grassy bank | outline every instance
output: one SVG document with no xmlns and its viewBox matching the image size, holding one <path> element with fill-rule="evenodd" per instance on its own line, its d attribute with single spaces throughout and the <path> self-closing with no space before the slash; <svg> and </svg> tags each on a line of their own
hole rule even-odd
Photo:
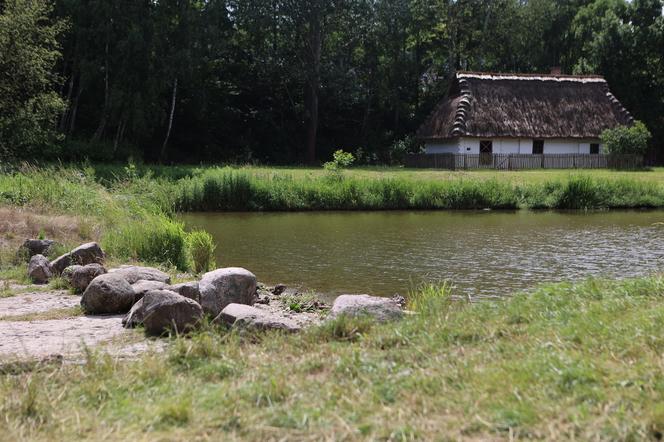
<svg viewBox="0 0 664 442">
<path fill-rule="evenodd" d="M 173 183 L 174 206 L 176 210 L 186 211 L 241 210 L 344 210 L 443 209 L 512 209 L 525 208 L 548 209 L 602 209 L 609 208 L 664 207 L 664 183 L 620 177 L 615 178 L 597 177 L 590 173 L 569 174 L 566 178 L 542 182 L 520 183 L 493 177 L 488 179 L 468 178 L 464 174 L 452 179 L 424 180 L 395 177 L 375 178 L 359 176 L 347 172 L 341 175 L 317 175 L 298 177 L 278 172 L 258 173 L 252 170 L 235 169 L 207 169 L 194 176 L 181 179 Z"/>
<path fill-rule="evenodd" d="M 258 336 L 241 336 L 208 327 L 190 338 L 175 338 L 167 355 L 149 354 L 134 362 L 119 362 L 91 352 L 83 365 L 46 366 L 0 375 L 0 428 L 7 439 L 153 439 L 162 437 L 172 440 L 215 439 L 427 439 L 508 439 L 512 438 L 637 440 L 660 437 L 664 429 L 662 354 L 664 347 L 664 276 L 622 281 L 590 280 L 577 285 L 563 284 L 543 287 L 529 295 L 515 295 L 510 301 L 472 304 L 450 301 L 447 290 L 429 287 L 411 296 L 411 305 L 418 313 L 394 325 L 377 326 L 365 321 L 342 320 L 293 336 L 270 333 Z"/>
<path fill-rule="evenodd" d="M 93 168 L 80 169 L 59 167 L 45 168 L 25 167 L 19 171 L 0 175 L 0 265 L 4 268 L 17 264 L 16 249 L 26 237 L 47 236 L 61 243 L 61 251 L 69 250 L 83 241 L 98 240 L 113 260 L 133 260 L 170 266 L 182 270 L 188 270 L 200 267 L 194 257 L 206 255 L 200 250 L 201 238 L 209 241 L 203 245 L 209 248 L 207 256 L 211 254 L 212 243 L 207 234 L 200 232 L 185 232 L 183 225 L 172 218 L 168 199 L 161 192 L 165 190 L 153 185 L 148 177 L 135 181 L 118 179 L 110 186 L 104 186 L 96 180 Z"/>
</svg>

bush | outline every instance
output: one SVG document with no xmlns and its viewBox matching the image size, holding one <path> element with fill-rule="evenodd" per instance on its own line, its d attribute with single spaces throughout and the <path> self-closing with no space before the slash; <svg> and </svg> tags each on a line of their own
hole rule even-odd
<svg viewBox="0 0 664 442">
<path fill-rule="evenodd" d="M 215 265 L 215 260 L 214 253 L 216 246 L 211 235 L 207 232 L 198 230 L 189 233 L 187 238 L 192 267 L 195 273 L 200 273 L 210 271 Z"/>
<path fill-rule="evenodd" d="M 351 153 L 345 152 L 340 149 L 335 151 L 333 155 L 333 160 L 324 164 L 324 169 L 330 172 L 337 174 L 342 170 L 352 165 L 355 160 L 355 156 Z"/>
<path fill-rule="evenodd" d="M 648 147 L 648 143 L 651 138 L 651 134 L 645 125 L 641 121 L 637 121 L 631 126 L 620 126 L 613 129 L 607 129 L 601 135 L 601 139 L 607 152 L 612 155 L 622 155 L 631 154 L 642 155 L 646 153 Z"/>
</svg>

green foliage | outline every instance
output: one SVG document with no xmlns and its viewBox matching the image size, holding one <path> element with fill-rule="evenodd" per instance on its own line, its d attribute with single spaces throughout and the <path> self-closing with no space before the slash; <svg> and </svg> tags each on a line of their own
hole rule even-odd
<svg viewBox="0 0 664 442">
<path fill-rule="evenodd" d="M 188 233 L 187 238 L 189 253 L 191 254 L 192 262 L 192 270 L 196 273 L 202 273 L 212 270 L 215 266 L 215 253 L 216 245 L 211 235 L 205 231 L 197 230 Z"/>
<path fill-rule="evenodd" d="M 648 148 L 648 143 L 652 136 L 650 132 L 644 124 L 640 121 L 636 121 L 632 126 L 620 126 L 613 129 L 607 129 L 601 135 L 601 139 L 608 153 L 613 155 L 634 154 L 641 155 L 645 154 Z"/>
<path fill-rule="evenodd" d="M 188 236 L 184 229 L 183 224 L 165 217 L 149 216 L 137 217 L 131 222 L 123 223 L 116 227 L 110 227 L 102 241 L 103 247 L 116 258 L 123 259 L 132 259 L 150 263 L 160 263 L 174 266 L 181 270 L 188 270 L 190 265 L 190 252 L 188 248 Z"/>
<path fill-rule="evenodd" d="M 54 127 L 57 118 L 65 108 L 64 102 L 55 90 L 59 80 L 55 73 L 56 65 L 61 55 L 59 50 L 58 39 L 65 28 L 63 22 L 49 19 L 53 8 L 49 2 L 30 0 L 8 0 L 0 4 L 0 72 L 4 73 L 0 77 L 0 156 L 4 158 L 37 158 L 41 160 L 54 157 L 57 151 Z"/>
<path fill-rule="evenodd" d="M 355 160 L 353 153 L 345 152 L 341 150 L 336 150 L 333 154 L 333 160 L 329 162 L 324 163 L 324 169 L 329 172 L 335 175 L 339 175 L 342 170 L 351 166 Z"/>
</svg>

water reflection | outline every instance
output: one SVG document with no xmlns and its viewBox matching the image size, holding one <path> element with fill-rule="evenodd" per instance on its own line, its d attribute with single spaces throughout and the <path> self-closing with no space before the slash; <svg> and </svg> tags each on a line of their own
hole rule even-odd
<svg viewBox="0 0 664 442">
<path fill-rule="evenodd" d="M 513 213 L 497 212 L 355 212 L 299 213 L 239 213 L 187 214 L 182 216 L 188 226 L 207 229 L 218 242 L 217 262 L 225 266 L 241 266 L 251 269 L 263 281 L 270 283 L 282 282 L 334 293 L 371 293 L 385 295 L 404 293 L 414 284 L 423 281 L 452 280 L 459 293 L 474 296 L 499 296 L 544 282 L 579 279 L 590 275 L 633 276 L 664 269 L 664 226 L 656 224 L 664 220 L 664 212 L 624 212 L 568 213 L 518 211 Z"/>
</svg>

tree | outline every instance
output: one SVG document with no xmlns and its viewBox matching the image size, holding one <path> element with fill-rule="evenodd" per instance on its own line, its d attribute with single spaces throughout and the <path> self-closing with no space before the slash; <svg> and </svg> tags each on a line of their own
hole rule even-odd
<svg viewBox="0 0 664 442">
<path fill-rule="evenodd" d="M 54 69 L 57 62 L 61 55 L 58 43 L 58 37 L 65 28 L 64 22 L 48 20 L 51 8 L 45 0 L 6 0 L 0 14 L 0 154 L 6 158 L 27 158 L 44 157 L 46 147 L 52 147 L 56 139 L 55 125 L 58 117 L 66 106 L 56 91 L 58 77 Z"/>
<path fill-rule="evenodd" d="M 642 122 L 636 121 L 632 126 L 620 126 L 612 129 L 608 129 L 603 132 L 601 138 L 607 152 L 612 155 L 634 154 L 639 155 L 645 154 L 648 148 L 648 143 L 651 137 L 651 133 Z"/>
</svg>

